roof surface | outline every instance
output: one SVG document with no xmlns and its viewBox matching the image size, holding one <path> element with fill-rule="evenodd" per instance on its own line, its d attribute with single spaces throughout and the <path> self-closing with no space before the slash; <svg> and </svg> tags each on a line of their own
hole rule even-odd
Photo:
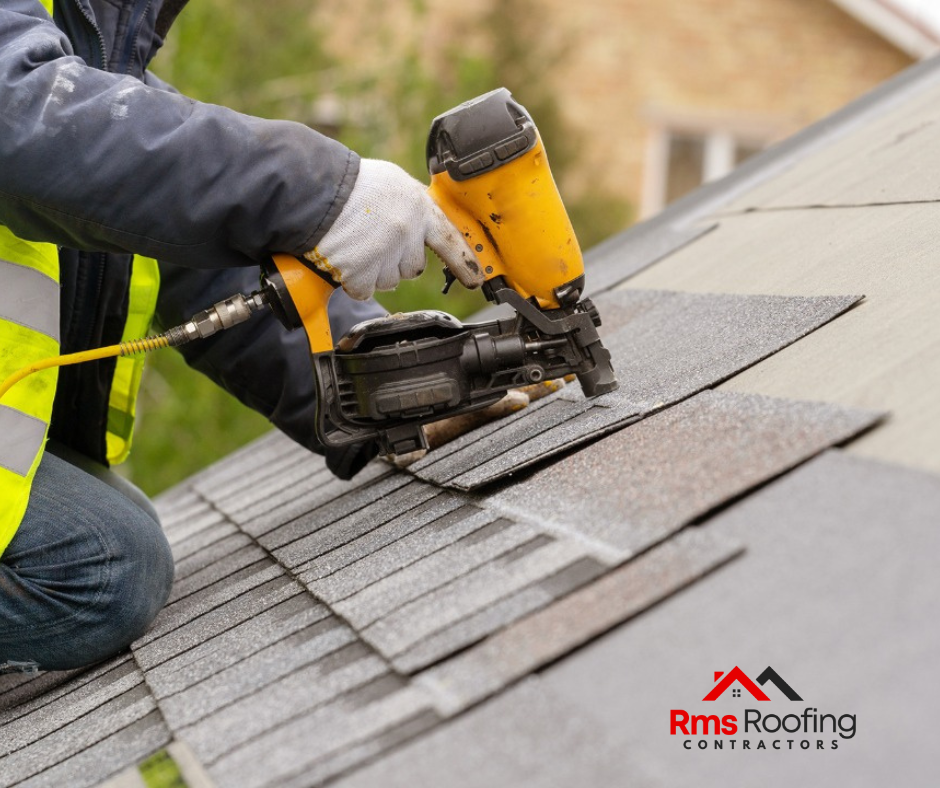
<svg viewBox="0 0 940 788">
<path fill-rule="evenodd" d="M 498 424 L 479 429 L 401 472 L 377 460 L 352 482 L 333 480 L 320 460 L 273 433 L 167 493 L 157 502 L 178 563 L 172 601 L 130 653 L 87 671 L 0 677 L 0 785 L 141 786 L 168 775 L 192 786 L 559 785 L 787 784 L 930 785 L 936 774 L 927 731 L 940 691 L 933 677 L 940 641 L 934 622 L 940 583 L 933 566 L 940 539 L 940 332 L 933 302 L 939 279 L 940 191 L 935 133 L 940 116 L 940 61 L 931 61 L 591 252 L 588 271 L 622 389 L 588 403 L 572 385 Z M 855 734 L 669 735 L 672 710 L 742 716 L 755 706 L 762 714 L 856 716 Z M 770 664 L 806 701 L 793 703 L 768 684 L 769 703 L 727 696 L 702 704 L 716 674 L 737 666 L 754 679 Z"/>
</svg>

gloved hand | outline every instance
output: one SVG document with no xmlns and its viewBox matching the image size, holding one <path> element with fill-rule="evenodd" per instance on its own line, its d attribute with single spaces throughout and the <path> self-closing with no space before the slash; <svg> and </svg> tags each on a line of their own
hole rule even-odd
<svg viewBox="0 0 940 788">
<path fill-rule="evenodd" d="M 429 196 L 425 187 L 395 164 L 381 160 L 362 159 L 358 176 L 346 204 L 319 244 L 303 256 L 319 269 L 329 274 L 353 298 L 363 300 L 371 297 L 375 290 L 393 290 L 401 279 L 411 279 L 423 272 L 426 264 L 425 245 L 432 249 L 461 283 L 470 288 L 478 287 L 484 282 L 483 272 L 463 237 Z"/>
</svg>

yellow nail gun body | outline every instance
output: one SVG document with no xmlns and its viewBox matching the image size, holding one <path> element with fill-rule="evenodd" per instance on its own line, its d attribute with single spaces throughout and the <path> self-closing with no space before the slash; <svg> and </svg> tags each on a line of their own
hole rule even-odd
<svg viewBox="0 0 940 788">
<path fill-rule="evenodd" d="M 336 285 L 324 275 L 291 256 L 276 255 L 264 276 L 265 298 L 285 325 L 305 328 L 313 355 L 318 397 L 318 435 L 325 446 L 377 440 L 384 453 L 400 454 L 425 446 L 422 424 L 490 405 L 509 389 L 574 373 L 588 397 L 608 392 L 618 387 L 608 355 L 595 330 L 601 321 L 590 300 L 580 298 L 584 288 L 584 266 L 580 248 L 550 171 L 544 148 L 531 117 L 503 88 L 469 101 L 435 119 L 428 139 L 429 193 L 468 241 L 485 273 L 484 293 L 492 302 L 509 304 L 517 313 L 511 318 L 465 325 L 444 312 L 421 311 L 367 321 L 355 327 L 334 348 L 325 304 Z"/>
</svg>

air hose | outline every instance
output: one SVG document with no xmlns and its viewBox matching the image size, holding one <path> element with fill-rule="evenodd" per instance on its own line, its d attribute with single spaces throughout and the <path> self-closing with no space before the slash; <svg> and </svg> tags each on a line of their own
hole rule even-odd
<svg viewBox="0 0 940 788">
<path fill-rule="evenodd" d="M 114 357 L 125 357 L 165 347 L 177 347 L 195 339 L 204 338 L 247 321 L 253 313 L 262 309 L 267 301 L 260 291 L 247 296 L 239 294 L 219 302 L 211 307 L 196 314 L 187 322 L 154 336 L 125 341 L 115 345 L 42 359 L 18 370 L 0 383 L 0 400 L 18 382 L 31 374 L 46 369 Z"/>
</svg>

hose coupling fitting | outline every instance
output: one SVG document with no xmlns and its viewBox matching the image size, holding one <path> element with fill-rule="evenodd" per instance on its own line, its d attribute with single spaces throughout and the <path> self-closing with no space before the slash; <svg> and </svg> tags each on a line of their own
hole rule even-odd
<svg viewBox="0 0 940 788">
<path fill-rule="evenodd" d="M 247 321 L 253 313 L 263 308 L 264 301 L 259 292 L 248 296 L 237 294 L 215 304 L 211 307 L 196 314 L 186 323 L 172 328 L 165 332 L 169 346 L 176 347 L 196 339 L 207 338 L 221 331 Z"/>
</svg>

